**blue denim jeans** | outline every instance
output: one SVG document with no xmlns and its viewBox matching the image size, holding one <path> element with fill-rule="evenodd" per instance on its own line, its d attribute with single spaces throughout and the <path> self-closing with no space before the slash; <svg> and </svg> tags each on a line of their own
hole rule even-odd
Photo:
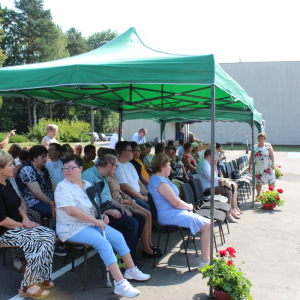
<svg viewBox="0 0 300 300">
<path fill-rule="evenodd" d="M 93 227 L 91 226 L 86 228 L 82 230 L 72 237 L 66 241 L 78 243 L 83 243 L 91 246 L 98 251 L 101 258 L 106 266 L 109 266 L 115 262 L 118 262 L 112 248 L 114 248 L 121 257 L 125 255 L 130 252 L 128 247 L 122 234 L 108 225 L 106 225 L 105 234 L 106 238 L 104 238 L 102 229 L 97 226 Z"/>
<path fill-rule="evenodd" d="M 50 219 L 52 219 L 51 211 L 51 207 L 50 204 L 47 204 L 40 201 L 29 208 L 39 212 L 43 218 L 44 217 Z"/>
<path fill-rule="evenodd" d="M 137 202 L 136 203 L 142 207 L 150 212 L 150 206 L 144 201 L 138 198 L 131 198 L 133 199 Z"/>
</svg>

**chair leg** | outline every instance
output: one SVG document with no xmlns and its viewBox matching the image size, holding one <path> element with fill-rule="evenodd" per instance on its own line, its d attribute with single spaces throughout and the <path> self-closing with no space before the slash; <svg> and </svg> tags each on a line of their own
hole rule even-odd
<svg viewBox="0 0 300 300">
<path fill-rule="evenodd" d="M 164 254 L 166 254 L 167 247 L 169 239 L 170 231 L 168 231 L 167 241 L 166 244 Z"/>
<path fill-rule="evenodd" d="M 189 241 L 190 235 L 190 230 L 189 230 L 187 242 L 186 247 L 188 248 Z"/>
<path fill-rule="evenodd" d="M 102 269 L 103 281 L 105 279 L 106 273 L 106 266 L 102 260 Z"/>
<path fill-rule="evenodd" d="M 86 291 L 87 285 L 87 249 L 88 248 L 84 247 L 84 291 Z"/>
<path fill-rule="evenodd" d="M 218 220 L 219 233 L 221 241 L 221 245 L 225 244 L 224 243 L 223 239 L 222 232 L 220 225 L 220 223 Z"/>
<path fill-rule="evenodd" d="M 68 257 L 71 253 L 72 246 L 70 245 L 68 245 L 68 248 L 67 253 L 64 260 L 64 264 L 68 263 L 67 262 L 67 259 Z"/>
<path fill-rule="evenodd" d="M 190 266 L 188 258 L 186 244 L 185 243 L 183 231 L 181 229 L 181 232 L 183 243 L 185 249 L 185 253 L 188 266 L 189 272 L 190 270 Z"/>
<path fill-rule="evenodd" d="M 222 222 L 220 222 L 220 228 L 223 239 L 223 244 L 225 244 L 226 243 L 225 238 L 224 232 L 223 229 Z"/>
<path fill-rule="evenodd" d="M 225 222 L 227 226 L 228 232 L 229 235 L 230 233 L 228 222 L 227 217 L 225 217 Z"/>
<path fill-rule="evenodd" d="M 159 249 L 160 241 L 162 232 L 160 229 L 159 239 L 158 240 L 157 249 Z M 158 252 L 157 250 L 155 257 L 153 265 L 153 268 L 155 268 L 157 257 Z"/>
<path fill-rule="evenodd" d="M 72 272 L 76 271 L 75 270 L 74 264 L 75 256 L 75 248 L 73 243 L 72 245 Z"/>
<path fill-rule="evenodd" d="M 5 258 L 6 248 L 3 248 L 3 265 L 5 265 Z"/>
<path fill-rule="evenodd" d="M 218 253 L 218 250 L 216 242 L 215 234 L 214 232 L 214 236 L 213 236 L 216 250 Z"/>
<path fill-rule="evenodd" d="M 193 237 L 193 241 L 196 253 L 196 257 L 198 257 L 198 253 L 195 239 L 195 234 Z"/>
</svg>

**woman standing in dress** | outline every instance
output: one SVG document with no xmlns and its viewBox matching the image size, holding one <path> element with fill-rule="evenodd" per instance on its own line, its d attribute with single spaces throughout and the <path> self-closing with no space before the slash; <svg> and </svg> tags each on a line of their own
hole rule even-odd
<svg viewBox="0 0 300 300">
<path fill-rule="evenodd" d="M 257 195 L 260 195 L 262 187 L 262 185 L 267 185 L 275 188 L 276 179 L 275 174 L 275 163 L 274 152 L 271 144 L 265 142 L 267 138 L 266 134 L 260 132 L 257 137 L 258 142 L 254 147 L 253 152 L 254 150 L 255 173 L 256 181 L 256 185 Z M 249 166 L 250 164 L 250 171 L 252 171 L 252 153 L 251 151 Z"/>
<path fill-rule="evenodd" d="M 180 200 L 178 196 L 179 192 L 176 186 L 168 180 L 171 168 L 170 163 L 171 159 L 165 154 L 158 154 L 153 158 L 152 167 L 154 173 L 151 177 L 148 187 L 149 192 L 152 196 L 157 212 L 158 222 L 162 225 L 176 225 L 188 228 L 191 230 L 192 235 L 194 235 L 200 231 L 201 235 L 200 241 L 201 247 L 201 255 L 200 268 L 202 268 L 209 263 L 210 235 L 210 221 L 207 219 L 193 213 L 193 205 Z"/>
</svg>

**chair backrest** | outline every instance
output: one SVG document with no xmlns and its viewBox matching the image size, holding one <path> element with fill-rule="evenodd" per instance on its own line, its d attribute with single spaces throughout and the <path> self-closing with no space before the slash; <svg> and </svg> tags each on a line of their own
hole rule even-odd
<svg viewBox="0 0 300 300">
<path fill-rule="evenodd" d="M 197 201 L 198 201 L 204 197 L 203 189 L 201 181 L 199 178 L 193 178 L 193 189 L 196 202 Z"/>
<path fill-rule="evenodd" d="M 226 167 L 228 178 L 231 178 L 231 175 L 232 171 L 229 163 L 226 163 L 225 165 Z"/>
<path fill-rule="evenodd" d="M 224 178 L 228 178 L 228 176 L 224 165 L 220 165 L 222 173 Z"/>
<path fill-rule="evenodd" d="M 148 194 L 148 204 L 149 204 L 152 217 L 152 223 L 158 228 L 162 227 L 161 226 L 158 221 L 157 216 L 157 212 L 156 207 L 152 196 L 149 192 Z"/>
<path fill-rule="evenodd" d="M 233 162 L 231 160 L 229 163 L 232 171 L 236 170 L 234 168 Z"/>
<path fill-rule="evenodd" d="M 181 186 L 182 190 L 182 197 L 183 201 L 184 201 L 189 204 L 193 204 L 195 203 L 193 191 L 191 185 L 188 183 L 186 183 Z"/>
<path fill-rule="evenodd" d="M 232 161 L 234 168 L 234 170 L 238 170 L 237 161 L 235 160 Z"/>
<path fill-rule="evenodd" d="M 200 179 L 201 181 L 201 177 L 200 174 L 193 174 L 193 179 L 196 178 Z"/>
</svg>

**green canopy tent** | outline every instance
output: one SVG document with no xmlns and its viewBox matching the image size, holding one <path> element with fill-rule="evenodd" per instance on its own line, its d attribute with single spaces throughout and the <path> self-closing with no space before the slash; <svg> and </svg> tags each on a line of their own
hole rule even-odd
<svg viewBox="0 0 300 300">
<path fill-rule="evenodd" d="M 217 64 L 213 55 L 183 55 L 171 54 L 155 50 L 145 45 L 133 27 L 129 30 L 103 46 L 87 53 L 55 61 L 18 66 L 8 67 L 0 69 L 0 95 L 7 96 L 30 98 L 44 103 L 70 103 L 87 107 L 92 110 L 101 109 L 108 110 L 120 113 L 120 128 L 123 120 L 134 119 L 152 119 L 161 123 L 163 128 L 165 123 L 175 120 L 192 120 L 211 119 L 211 143 L 215 144 L 215 130 L 214 125 L 216 119 L 251 123 L 252 131 L 255 124 L 261 132 L 261 119 L 254 109 L 254 102 L 238 84 Z M 212 195 L 214 194 L 214 180 L 212 176 Z M 211 208 L 213 208 L 214 197 L 212 196 Z M 211 209 L 211 218 L 213 219 L 213 209 Z M 215 167 L 212 163 L 212 175 Z M 214 148 L 211 155 L 214 156 Z"/>
</svg>

